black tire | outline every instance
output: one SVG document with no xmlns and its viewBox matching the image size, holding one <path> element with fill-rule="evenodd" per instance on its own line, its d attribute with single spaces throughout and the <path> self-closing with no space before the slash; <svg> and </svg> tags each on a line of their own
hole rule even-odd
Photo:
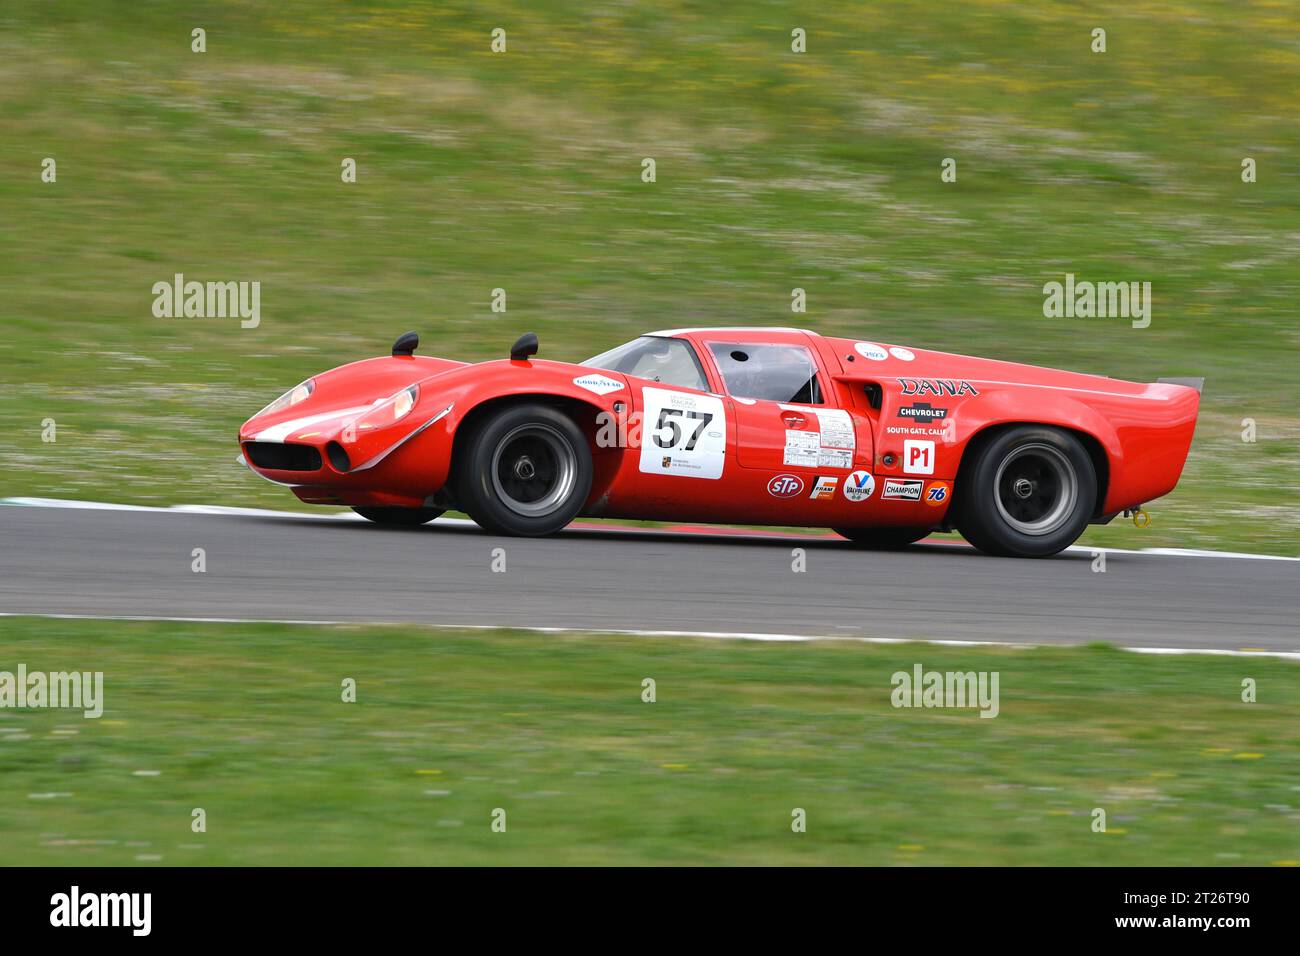
<svg viewBox="0 0 1300 956">
<path fill-rule="evenodd" d="M 1000 433 L 978 450 L 973 460 L 962 465 L 954 501 L 960 509 L 957 521 L 958 529 L 970 543 L 988 554 L 1020 557 L 1046 557 L 1057 553 L 1076 541 L 1090 521 L 1097 502 L 1097 480 L 1092 460 L 1079 440 L 1067 432 L 1046 426 L 1018 426 Z"/>
<path fill-rule="evenodd" d="M 456 463 L 459 506 L 481 527 L 494 533 L 521 536 L 544 536 L 563 529 L 578 513 L 589 495 L 593 474 L 592 455 L 586 438 L 570 417 L 554 407 L 532 403 L 508 406 L 477 425 Z"/>
<path fill-rule="evenodd" d="M 442 515 L 445 509 L 433 508 L 373 507 L 352 507 L 355 512 L 370 521 L 382 525 L 412 527 L 422 525 Z"/>
<path fill-rule="evenodd" d="M 876 550 L 893 550 L 903 548 L 928 536 L 933 529 L 893 527 L 868 527 L 864 528 L 834 528 L 836 533 L 854 542 L 859 547 Z"/>
</svg>

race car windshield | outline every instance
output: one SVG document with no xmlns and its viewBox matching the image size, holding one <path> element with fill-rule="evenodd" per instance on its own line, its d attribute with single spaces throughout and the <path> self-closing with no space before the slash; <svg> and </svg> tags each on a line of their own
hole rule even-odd
<svg viewBox="0 0 1300 956">
<path fill-rule="evenodd" d="M 582 365 L 639 377 L 669 385 L 705 391 L 709 390 L 704 374 L 691 346 L 683 340 L 656 336 L 644 336 L 584 361 Z"/>
<path fill-rule="evenodd" d="M 738 398 L 821 405 L 822 400 L 814 361 L 807 349 L 797 345 L 709 343 L 710 347 L 729 393 Z"/>
</svg>

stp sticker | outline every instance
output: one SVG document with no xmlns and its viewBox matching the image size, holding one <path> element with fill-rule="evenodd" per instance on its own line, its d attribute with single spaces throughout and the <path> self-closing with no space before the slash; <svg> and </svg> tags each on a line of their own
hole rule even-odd
<svg viewBox="0 0 1300 956">
<path fill-rule="evenodd" d="M 605 376 L 593 374 L 580 376 L 573 379 L 573 384 L 599 395 L 604 395 L 624 388 L 623 383 Z"/>
<path fill-rule="evenodd" d="M 810 495 L 810 499 L 818 500 L 833 499 L 838 482 L 838 478 L 833 476 L 822 476 L 817 478 L 813 489 Z"/>
<path fill-rule="evenodd" d="M 934 507 L 940 507 L 947 503 L 951 492 L 951 483 L 944 481 L 938 481 L 927 484 L 924 497 L 925 504 Z"/>
<path fill-rule="evenodd" d="M 864 357 L 874 361 L 884 361 L 888 358 L 888 354 L 884 348 L 877 344 L 866 342 L 859 342 L 855 344 L 855 350 Z"/>
<path fill-rule="evenodd" d="M 928 475 L 934 473 L 935 442 L 931 440 L 906 440 L 904 444 L 903 463 L 903 470 L 905 474 L 919 474 Z"/>
<path fill-rule="evenodd" d="M 870 498 L 875 488 L 875 480 L 873 475 L 865 471 L 854 471 L 846 477 L 844 485 L 844 494 L 847 499 L 854 502 L 859 502 Z"/>
<path fill-rule="evenodd" d="M 770 480 L 767 487 L 770 495 L 780 498 L 790 498 L 798 495 L 804 490 L 804 483 L 800 477 L 789 474 L 782 474 Z"/>
<path fill-rule="evenodd" d="M 666 474 L 693 478 L 720 479 L 723 472 L 726 444 L 726 421 L 722 400 L 715 396 L 701 395 L 644 386 L 642 390 L 645 410 L 639 469 L 643 473 Z"/>
</svg>

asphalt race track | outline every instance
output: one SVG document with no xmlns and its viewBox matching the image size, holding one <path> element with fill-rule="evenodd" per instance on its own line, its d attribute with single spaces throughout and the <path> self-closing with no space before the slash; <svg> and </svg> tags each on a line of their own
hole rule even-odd
<svg viewBox="0 0 1300 956">
<path fill-rule="evenodd" d="M 1069 552 L 1048 560 L 997 559 L 949 544 L 924 544 L 896 553 L 865 553 L 838 539 L 740 537 L 576 528 L 549 539 L 494 538 L 466 523 L 441 520 L 423 528 L 392 530 L 349 518 L 0 506 L 0 611 L 10 613 L 285 620 L 417 622 L 439 624 L 936 639 L 1036 643 L 1106 641 L 1127 646 L 1197 649 L 1300 651 L 1297 599 L 1300 562 L 1110 552 L 1105 573 L 1094 573 L 1089 552 Z M 807 573 L 791 572 L 793 547 L 806 548 Z M 206 573 L 190 570 L 194 548 L 206 549 Z M 506 572 L 491 571 L 494 548 L 505 548 Z"/>
</svg>

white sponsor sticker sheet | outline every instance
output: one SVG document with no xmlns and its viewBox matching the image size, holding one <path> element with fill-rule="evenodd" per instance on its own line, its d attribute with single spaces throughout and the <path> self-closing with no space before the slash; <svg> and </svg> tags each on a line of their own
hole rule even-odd
<svg viewBox="0 0 1300 956">
<path fill-rule="evenodd" d="M 644 386 L 642 390 L 644 410 L 639 468 L 641 472 L 718 480 L 722 476 L 725 460 L 727 427 L 723 402 L 717 397 Z"/>
<path fill-rule="evenodd" d="M 785 433 L 786 439 L 783 459 L 783 463 L 787 465 L 818 467 L 820 447 L 819 432 L 787 429 Z"/>
<path fill-rule="evenodd" d="M 850 469 L 853 462 L 853 452 L 846 449 L 828 449 L 822 448 L 818 455 L 818 467 L 827 468 Z"/>
<path fill-rule="evenodd" d="M 780 404 L 780 409 L 814 417 L 818 423 L 818 431 L 802 429 L 787 429 L 783 464 L 811 467 L 848 469 L 852 467 L 854 451 L 856 447 L 856 437 L 851 417 L 845 409 L 820 409 L 803 406 Z"/>
</svg>

